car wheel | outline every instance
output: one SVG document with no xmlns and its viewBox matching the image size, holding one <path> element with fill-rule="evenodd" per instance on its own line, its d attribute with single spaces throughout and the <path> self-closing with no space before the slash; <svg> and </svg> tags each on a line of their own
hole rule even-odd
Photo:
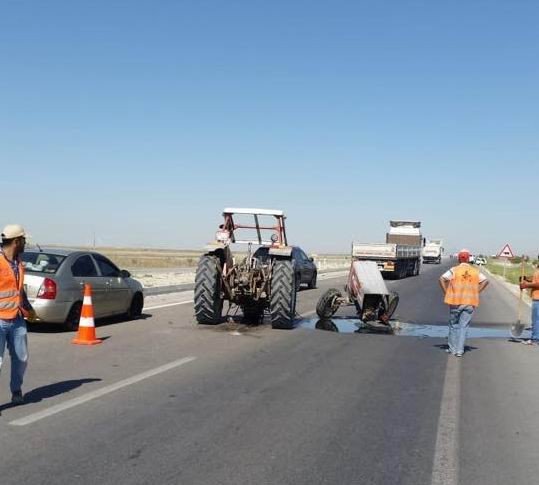
<svg viewBox="0 0 539 485">
<path fill-rule="evenodd" d="M 296 274 L 295 280 L 296 292 L 299 292 L 301 287 L 302 281 L 302 276 L 301 272 L 300 272 Z"/>
<path fill-rule="evenodd" d="M 135 319 L 141 316 L 144 304 L 143 297 L 141 293 L 136 293 L 133 297 L 130 307 L 128 311 L 128 319 Z"/>
<path fill-rule="evenodd" d="M 68 331 L 77 331 L 78 329 L 82 308 L 82 302 L 76 302 L 72 306 L 64 323 L 64 329 Z"/>
<path fill-rule="evenodd" d="M 315 289 L 317 284 L 317 272 L 315 271 L 311 280 L 308 285 L 308 288 L 311 289 Z"/>
</svg>

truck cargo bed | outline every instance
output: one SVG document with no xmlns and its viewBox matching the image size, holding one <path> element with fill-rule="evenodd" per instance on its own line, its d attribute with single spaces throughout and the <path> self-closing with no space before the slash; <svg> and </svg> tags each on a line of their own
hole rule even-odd
<svg viewBox="0 0 539 485">
<path fill-rule="evenodd" d="M 352 248 L 352 257 L 358 259 L 377 259 L 381 260 L 386 259 L 408 259 L 419 258 L 421 255 L 421 247 L 408 245 L 379 243 L 353 243 Z"/>
</svg>

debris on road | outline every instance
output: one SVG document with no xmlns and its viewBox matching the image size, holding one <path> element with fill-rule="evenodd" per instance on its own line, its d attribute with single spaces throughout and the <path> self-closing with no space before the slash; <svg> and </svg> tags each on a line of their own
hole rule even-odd
<svg viewBox="0 0 539 485">
<path fill-rule="evenodd" d="M 354 306 L 359 317 L 363 322 L 378 322 L 383 325 L 389 326 L 389 321 L 396 309 L 399 301 L 398 293 L 389 291 L 386 285 L 376 262 L 370 261 L 354 261 L 351 265 L 347 284 L 344 289 L 346 296 L 342 294 L 340 290 L 333 288 L 326 291 L 320 298 L 317 305 L 316 312 L 320 319 L 328 319 L 332 317 L 341 305 Z"/>
</svg>

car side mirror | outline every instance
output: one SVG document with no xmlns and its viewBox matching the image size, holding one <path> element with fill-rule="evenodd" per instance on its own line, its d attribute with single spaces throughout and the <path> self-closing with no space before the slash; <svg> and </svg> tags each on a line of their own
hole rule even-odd
<svg viewBox="0 0 539 485">
<path fill-rule="evenodd" d="M 309 257 L 309 261 L 314 263 L 314 258 L 313 257 Z"/>
<path fill-rule="evenodd" d="M 131 275 L 129 271 L 125 270 L 121 270 L 119 276 L 122 278 L 127 278 L 131 277 Z"/>
</svg>

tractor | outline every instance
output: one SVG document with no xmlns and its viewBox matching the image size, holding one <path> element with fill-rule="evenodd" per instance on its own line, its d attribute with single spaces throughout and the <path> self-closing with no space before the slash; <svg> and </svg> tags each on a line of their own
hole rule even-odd
<svg viewBox="0 0 539 485">
<path fill-rule="evenodd" d="M 296 294 L 298 285 L 292 252 L 292 247 L 288 245 L 285 226 L 285 214 L 279 210 L 235 208 L 225 208 L 223 212 L 224 221 L 219 227 L 214 240 L 206 246 L 206 253 L 202 255 L 199 261 L 195 278 L 194 300 L 195 316 L 199 324 L 217 324 L 221 322 L 224 301 L 228 301 L 230 305 L 237 305 L 242 309 L 244 320 L 250 323 L 261 323 L 265 312 L 269 312 L 272 328 L 281 329 L 293 329 L 296 312 Z M 236 260 L 231 249 L 232 244 L 242 244 L 247 246 L 247 252 Z M 266 250 L 253 252 L 253 245 Z"/>
</svg>

